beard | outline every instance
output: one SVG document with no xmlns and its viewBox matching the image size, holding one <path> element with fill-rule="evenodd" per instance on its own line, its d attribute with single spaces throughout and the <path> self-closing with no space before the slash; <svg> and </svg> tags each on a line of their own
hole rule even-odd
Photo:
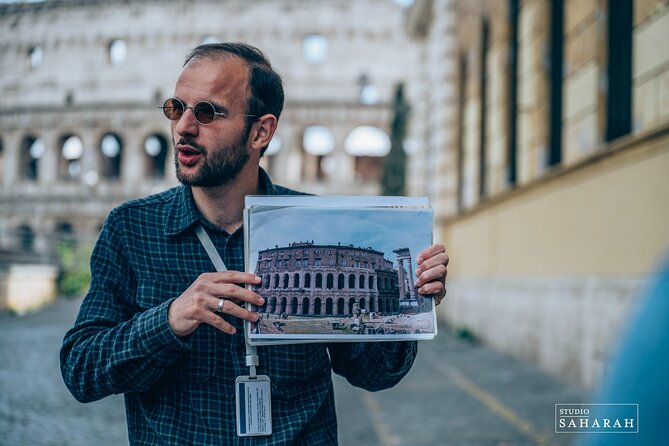
<svg viewBox="0 0 669 446">
<path fill-rule="evenodd" d="M 246 137 L 243 133 L 238 141 L 226 147 L 219 147 L 212 151 L 201 145 L 197 144 L 189 137 L 184 137 L 179 140 L 179 144 L 184 144 L 192 146 L 202 153 L 204 163 L 193 173 L 187 174 L 180 167 L 178 156 L 178 152 L 175 145 L 174 150 L 176 174 L 178 180 L 185 185 L 199 187 L 214 187 L 226 185 L 235 180 L 249 159 L 249 153 L 245 146 Z"/>
</svg>

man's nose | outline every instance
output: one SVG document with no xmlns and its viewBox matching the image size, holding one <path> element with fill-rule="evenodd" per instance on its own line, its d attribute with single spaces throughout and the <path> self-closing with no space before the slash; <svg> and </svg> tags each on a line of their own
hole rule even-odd
<svg viewBox="0 0 669 446">
<path fill-rule="evenodd" d="M 175 131 L 180 135 L 197 135 L 199 128 L 199 124 L 195 118 L 194 112 L 191 108 L 186 108 L 184 112 L 180 118 L 176 122 Z"/>
</svg>

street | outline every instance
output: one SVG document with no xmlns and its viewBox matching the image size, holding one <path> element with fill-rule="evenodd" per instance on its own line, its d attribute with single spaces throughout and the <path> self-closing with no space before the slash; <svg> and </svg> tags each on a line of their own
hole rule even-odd
<svg viewBox="0 0 669 446">
<path fill-rule="evenodd" d="M 478 446 L 570 445 L 576 441 L 571 434 L 554 434 L 554 404 L 583 401 L 582 390 L 566 386 L 532 366 L 497 353 L 477 344 L 457 338 L 443 329 L 434 341 L 421 342 L 417 361 L 408 376 L 395 388 L 377 393 L 371 393 L 352 387 L 342 378 L 335 376 L 340 445 L 345 446 L 434 446 L 439 445 Z M 80 300 L 61 300 L 39 312 L 20 317 L 2 315 L 0 322 L 3 335 L 0 341 L 0 445 L 23 445 L 112 446 L 128 444 L 122 396 L 115 396 L 90 404 L 79 404 L 67 391 L 60 376 L 58 355 L 63 336 L 74 320 Z"/>
</svg>

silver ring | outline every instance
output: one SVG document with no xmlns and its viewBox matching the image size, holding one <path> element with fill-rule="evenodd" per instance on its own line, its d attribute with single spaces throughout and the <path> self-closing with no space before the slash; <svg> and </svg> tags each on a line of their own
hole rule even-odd
<svg viewBox="0 0 669 446">
<path fill-rule="evenodd" d="M 216 311 L 220 313 L 222 312 L 225 301 L 223 298 L 220 298 L 217 305 Z"/>
</svg>

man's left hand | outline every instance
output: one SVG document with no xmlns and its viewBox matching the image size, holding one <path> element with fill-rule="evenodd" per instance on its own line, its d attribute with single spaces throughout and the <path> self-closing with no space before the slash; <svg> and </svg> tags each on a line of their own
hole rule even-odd
<svg viewBox="0 0 669 446">
<path fill-rule="evenodd" d="M 438 306 L 446 294 L 445 282 L 447 275 L 447 266 L 449 262 L 449 258 L 446 252 L 445 247 L 441 244 L 436 244 L 427 248 L 419 254 L 417 262 L 419 266 L 416 272 L 417 278 L 416 283 L 418 291 L 421 295 L 432 295 Z"/>
</svg>

